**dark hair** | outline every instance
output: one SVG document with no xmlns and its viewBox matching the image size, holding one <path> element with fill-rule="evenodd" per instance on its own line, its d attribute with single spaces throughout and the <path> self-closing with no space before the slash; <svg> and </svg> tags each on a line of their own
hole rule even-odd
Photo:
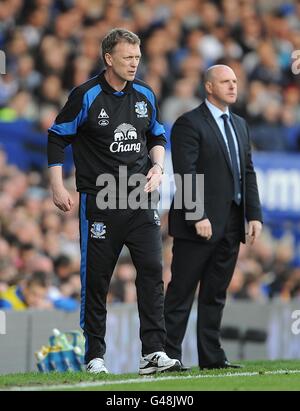
<svg viewBox="0 0 300 411">
<path fill-rule="evenodd" d="M 20 247 L 20 251 L 23 252 L 34 250 L 34 245 L 31 243 L 27 242 L 25 243 L 21 243 L 19 249 Z"/>
<path fill-rule="evenodd" d="M 47 273 L 43 271 L 35 271 L 26 279 L 26 283 L 27 287 L 31 287 L 33 285 L 37 285 L 41 287 L 46 288 L 49 286 L 49 279 Z"/>
<path fill-rule="evenodd" d="M 54 261 L 54 268 L 55 270 L 60 267 L 65 267 L 70 265 L 72 261 L 71 261 L 70 257 L 67 256 L 63 254 L 60 254 Z"/>
<path fill-rule="evenodd" d="M 138 36 L 134 33 L 128 30 L 120 28 L 116 28 L 107 33 L 102 42 L 102 56 L 104 63 L 105 64 L 106 64 L 105 55 L 107 53 L 111 53 L 116 45 L 121 42 L 126 42 L 130 44 L 135 45 L 135 44 L 140 45 L 140 40 Z"/>
</svg>

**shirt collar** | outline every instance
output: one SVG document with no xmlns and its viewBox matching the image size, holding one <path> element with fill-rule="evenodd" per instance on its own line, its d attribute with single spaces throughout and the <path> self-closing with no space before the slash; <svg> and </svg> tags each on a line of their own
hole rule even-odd
<svg viewBox="0 0 300 411">
<path fill-rule="evenodd" d="M 22 288 L 19 286 L 17 286 L 16 289 L 16 295 L 22 302 L 26 304 L 25 299 Z"/>
<path fill-rule="evenodd" d="M 227 106 L 225 113 L 213 104 L 207 99 L 205 99 L 205 103 L 213 116 L 215 120 L 216 120 L 220 119 L 223 114 L 227 114 L 230 119 L 230 114 L 229 109 Z"/>
<path fill-rule="evenodd" d="M 131 81 L 127 81 L 126 85 L 122 91 L 120 92 L 112 88 L 105 78 L 104 74 L 106 70 L 104 70 L 98 75 L 100 85 L 101 85 L 102 90 L 109 94 L 114 94 L 118 96 L 131 93 L 132 91 L 132 83 Z"/>
</svg>

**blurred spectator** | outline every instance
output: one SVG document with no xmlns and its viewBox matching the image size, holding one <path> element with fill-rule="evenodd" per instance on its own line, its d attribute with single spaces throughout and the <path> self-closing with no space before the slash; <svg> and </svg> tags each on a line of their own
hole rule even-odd
<svg viewBox="0 0 300 411">
<path fill-rule="evenodd" d="M 2 105 L 2 107 L 6 105 L 9 100 L 18 92 L 18 84 L 16 79 L 15 79 L 13 75 L 8 72 L 7 74 L 3 75 L 0 76 L 0 108 Z"/>
<path fill-rule="evenodd" d="M 9 100 L 7 105 L 0 110 L 0 121 L 13 121 L 18 119 L 37 120 L 38 116 L 36 103 L 32 99 L 29 92 L 25 91 L 20 91 Z"/>
<path fill-rule="evenodd" d="M 33 91 L 40 85 L 42 76 L 39 72 L 35 70 L 35 64 L 34 59 L 30 54 L 25 54 L 19 58 L 18 63 L 18 69 L 17 73 L 18 79 L 18 85 L 20 89 L 25 89 L 29 91 Z"/>
<path fill-rule="evenodd" d="M 281 109 L 280 103 L 275 100 L 269 102 L 267 107 L 263 113 L 263 117 L 261 122 L 256 126 L 252 127 L 252 141 L 254 146 L 257 150 L 268 151 L 287 151 L 288 143 L 287 139 L 287 135 L 284 131 L 284 127 L 282 126 Z"/>
<path fill-rule="evenodd" d="M 65 97 L 62 90 L 62 86 L 60 78 L 56 75 L 48 75 L 44 80 L 40 91 L 39 98 L 39 99 L 41 103 L 51 105 L 57 108 L 59 108 L 62 106 L 62 102 Z"/>
<path fill-rule="evenodd" d="M 280 85 L 284 85 L 285 81 L 285 73 L 281 69 L 279 62 L 279 57 L 276 53 L 271 41 L 263 41 L 258 45 L 257 52 L 258 61 L 250 75 L 250 80 L 257 80 L 262 82 L 266 84 L 271 83 Z"/>
<path fill-rule="evenodd" d="M 64 284 L 68 283 L 70 279 L 72 276 L 74 268 L 73 269 L 73 264 L 72 260 L 68 256 L 61 254 L 54 261 L 54 268 L 55 280 L 54 284 L 58 286 L 59 287 Z"/>
<path fill-rule="evenodd" d="M 6 310 L 24 310 L 28 308 L 44 309 L 52 307 L 52 303 L 47 300 L 47 295 L 49 284 L 46 274 L 42 271 L 38 271 L 33 273 L 30 278 L 26 279 L 18 286 L 14 286 L 10 287 L 5 291 L 0 293 L 0 308 Z"/>
<path fill-rule="evenodd" d="M 193 81 L 188 78 L 184 78 L 176 82 L 174 93 L 173 95 L 167 98 L 162 106 L 162 118 L 165 123 L 172 125 L 178 117 L 182 115 L 185 112 L 193 109 L 199 105 L 201 101 L 200 99 L 194 96 L 195 90 L 195 85 Z"/>
</svg>

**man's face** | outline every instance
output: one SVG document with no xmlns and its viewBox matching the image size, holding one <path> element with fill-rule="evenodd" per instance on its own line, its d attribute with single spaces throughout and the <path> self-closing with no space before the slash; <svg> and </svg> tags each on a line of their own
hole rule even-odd
<svg viewBox="0 0 300 411">
<path fill-rule="evenodd" d="M 222 105 L 230 105 L 236 102 L 237 98 L 237 80 L 235 75 L 233 71 L 229 68 L 223 67 L 214 69 L 212 76 L 211 81 L 206 83 L 206 88 L 208 95 L 212 100 L 221 104 Z"/>
<path fill-rule="evenodd" d="M 112 70 L 117 77 L 124 81 L 133 81 L 135 77 L 137 69 L 141 56 L 140 47 L 136 44 L 132 44 L 123 41 L 117 44 L 114 48 L 111 54 L 108 53 L 105 55 L 107 64 Z"/>
<path fill-rule="evenodd" d="M 29 286 L 25 286 L 23 292 L 26 304 L 28 307 L 39 308 L 43 308 L 46 300 L 47 294 L 47 288 L 41 286 L 36 284 L 32 284 Z"/>
</svg>

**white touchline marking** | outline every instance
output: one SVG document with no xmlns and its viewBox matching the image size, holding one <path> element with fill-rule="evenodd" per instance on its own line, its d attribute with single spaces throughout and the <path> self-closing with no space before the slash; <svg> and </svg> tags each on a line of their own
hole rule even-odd
<svg viewBox="0 0 300 411">
<path fill-rule="evenodd" d="M 182 380 L 195 379 L 215 378 L 234 377 L 239 377 L 243 376 L 248 377 L 260 375 L 269 375 L 292 374 L 300 374 L 300 370 L 275 370 L 273 371 L 249 372 L 239 372 L 235 373 L 230 372 L 222 374 L 216 375 L 207 374 L 201 375 L 172 376 L 162 377 L 142 377 L 130 379 L 105 381 L 83 382 L 75 384 L 47 385 L 41 386 L 15 387 L 7 388 L 5 391 L 36 391 L 68 389 L 81 388 L 85 388 L 109 385 L 131 384 L 136 383 L 152 382 L 167 381 L 182 379 Z M 0 391 L 3 391 L 1 388 Z"/>
</svg>

